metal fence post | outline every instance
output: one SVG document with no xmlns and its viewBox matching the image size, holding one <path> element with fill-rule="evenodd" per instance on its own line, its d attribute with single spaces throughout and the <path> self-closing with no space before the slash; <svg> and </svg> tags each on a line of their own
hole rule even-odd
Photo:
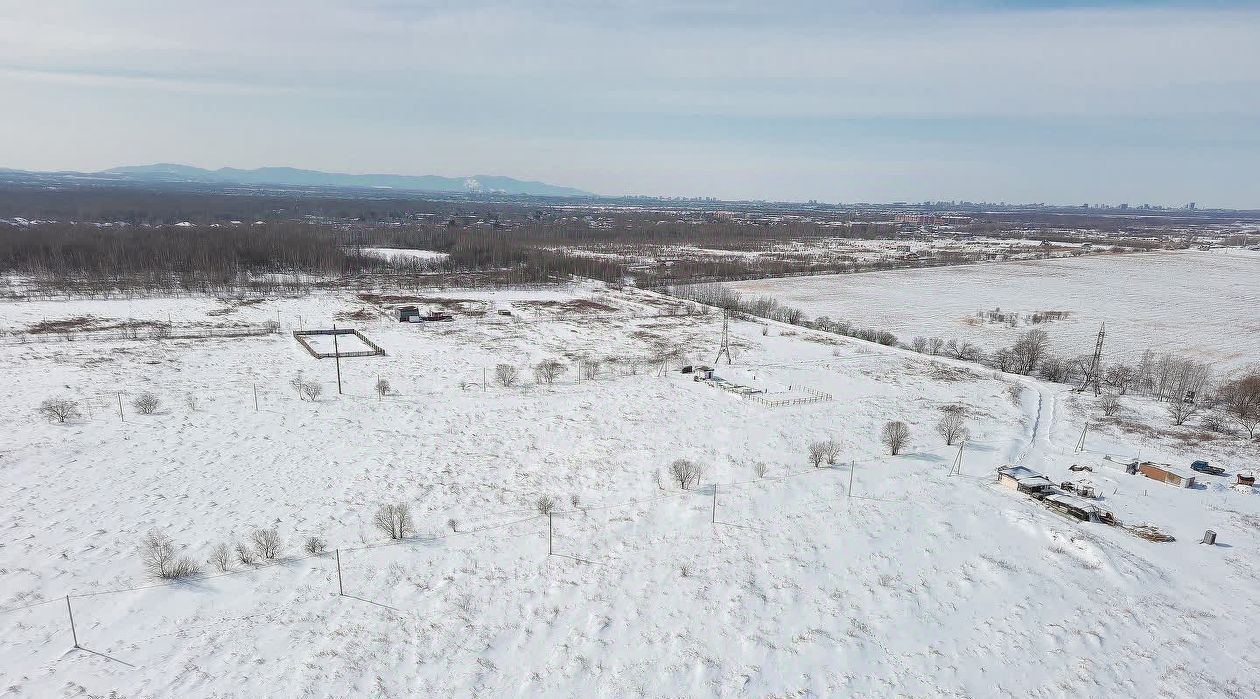
<svg viewBox="0 0 1260 699">
<path fill-rule="evenodd" d="M 69 596 L 67 594 L 66 599 L 67 610 L 69 618 L 73 641 L 74 643 L 74 648 L 78 649 L 80 646 L 77 640 L 77 634 L 75 627 L 71 605 Z"/>
</svg>

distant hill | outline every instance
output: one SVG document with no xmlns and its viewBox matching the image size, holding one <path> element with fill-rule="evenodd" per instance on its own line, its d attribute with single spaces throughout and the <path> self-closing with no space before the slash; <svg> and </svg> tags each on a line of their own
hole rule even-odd
<svg viewBox="0 0 1260 699">
<path fill-rule="evenodd" d="M 267 167 L 249 170 L 233 168 L 210 170 L 179 164 L 160 163 L 151 165 L 117 167 L 94 174 L 115 176 L 137 181 L 218 183 L 223 184 L 298 186 L 305 187 L 352 187 L 440 192 L 478 192 L 546 196 L 594 196 L 582 190 L 535 181 L 523 181 L 509 177 L 489 175 L 476 175 L 468 177 L 415 176 L 386 174 L 367 174 L 361 175 L 325 172 L 282 167 Z"/>
</svg>

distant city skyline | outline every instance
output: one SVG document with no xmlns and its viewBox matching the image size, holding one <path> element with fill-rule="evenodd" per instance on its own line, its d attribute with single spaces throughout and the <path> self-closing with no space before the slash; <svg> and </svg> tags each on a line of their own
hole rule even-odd
<svg viewBox="0 0 1260 699">
<path fill-rule="evenodd" d="M 1260 208 L 1260 2 L 814 1 L 792 3 L 534 0 L 312 1 L 173 3 L 153 0 L 0 2 L 0 86 L 9 105 L 0 139 L 0 168 L 89 171 L 167 161 L 208 168 L 283 166 L 335 172 L 459 176 L 485 172 L 606 194 L 836 202 L 949 201 L 1034 202 Z"/>
</svg>

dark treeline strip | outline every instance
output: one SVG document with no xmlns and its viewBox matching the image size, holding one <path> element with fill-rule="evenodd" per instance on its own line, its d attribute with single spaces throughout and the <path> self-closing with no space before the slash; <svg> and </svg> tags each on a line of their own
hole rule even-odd
<svg viewBox="0 0 1260 699">
<path fill-rule="evenodd" d="M 442 284 L 485 283 L 484 276 L 494 284 L 537 283 L 567 279 L 575 275 L 619 283 L 625 271 L 616 263 L 522 245 L 505 232 L 489 230 L 411 231 L 409 241 L 449 253 L 445 259 L 384 258 L 363 253 L 362 248 L 376 243 L 372 235 L 330 226 L 291 222 L 242 226 L 103 227 L 80 224 L 47 224 L 29 228 L 0 227 L 0 271 L 21 275 L 45 290 L 81 293 L 107 289 L 130 290 L 183 289 L 193 291 L 230 290 L 274 283 L 289 289 L 323 279 L 373 274 L 402 281 L 414 277 L 408 285 L 434 281 L 429 275 L 445 275 Z"/>
</svg>

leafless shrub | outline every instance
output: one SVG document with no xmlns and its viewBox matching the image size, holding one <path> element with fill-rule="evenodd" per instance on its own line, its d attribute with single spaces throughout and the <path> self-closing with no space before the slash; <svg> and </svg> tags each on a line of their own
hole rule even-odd
<svg viewBox="0 0 1260 699">
<path fill-rule="evenodd" d="M 304 542 L 303 547 L 306 552 L 312 555 L 318 555 L 324 553 L 327 549 L 327 542 L 323 539 L 317 536 L 312 535 L 307 537 Z"/>
<path fill-rule="evenodd" d="M 826 457 L 827 449 L 827 443 L 824 441 L 815 441 L 808 446 L 807 455 L 810 462 L 816 468 L 820 466 L 822 462 Z"/>
<path fill-rule="evenodd" d="M 155 577 L 162 579 L 179 579 L 195 575 L 201 572 L 199 565 L 190 558 L 178 556 L 172 540 L 165 534 L 155 530 L 146 535 L 142 541 L 141 548 L 141 559 L 147 571 Z"/>
<path fill-rule="evenodd" d="M 374 389 L 378 396 L 378 400 L 383 400 L 383 397 L 389 393 L 390 387 L 389 381 L 383 378 L 379 378 L 374 385 Z"/>
<path fill-rule="evenodd" d="M 570 504 L 573 509 L 581 509 L 581 497 L 577 494 L 573 494 L 570 498 Z"/>
<path fill-rule="evenodd" d="M 756 476 L 760 478 L 765 478 L 768 472 L 768 465 L 764 462 L 759 461 L 754 464 L 753 469 Z"/>
<path fill-rule="evenodd" d="M 64 398 L 52 397 L 44 400 L 40 405 L 39 410 L 40 414 L 50 420 L 62 423 L 79 418 L 81 414 L 77 405 L 74 401 Z"/>
<path fill-rule="evenodd" d="M 684 564 L 680 566 L 680 573 L 683 578 L 691 577 L 693 571 L 689 564 Z"/>
<path fill-rule="evenodd" d="M 966 439 L 968 431 L 965 425 L 965 409 L 959 405 L 946 405 L 941 410 L 942 415 L 936 426 L 937 431 L 945 440 L 947 447 L 959 441 Z"/>
<path fill-rule="evenodd" d="M 544 495 L 537 498 L 534 503 L 534 507 L 540 515 L 547 516 L 553 513 L 556 509 L 557 504 L 554 498 L 548 495 Z"/>
<path fill-rule="evenodd" d="M 917 336 L 912 340 L 911 347 L 915 352 L 921 353 L 925 353 L 928 346 L 928 339 L 922 336 Z"/>
<path fill-rule="evenodd" d="M 1201 426 L 1205 429 L 1219 434 L 1230 435 L 1235 434 L 1224 414 L 1218 411 L 1211 411 L 1203 416 L 1200 421 Z"/>
<path fill-rule="evenodd" d="M 456 518 L 451 518 L 447 520 L 447 525 L 451 530 L 453 532 L 458 532 L 459 522 Z"/>
<path fill-rule="evenodd" d="M 257 556 L 253 549 L 245 543 L 237 542 L 235 545 L 235 553 L 237 558 L 241 563 L 247 565 L 252 564 L 257 561 Z"/>
<path fill-rule="evenodd" d="M 551 385 L 566 369 L 562 363 L 554 359 L 542 360 L 534 366 L 534 371 L 535 381 L 540 384 Z"/>
<path fill-rule="evenodd" d="M 601 363 L 599 359 L 595 358 L 585 358 L 579 361 L 579 370 L 583 379 L 592 380 L 598 377 L 599 371 L 601 367 Z"/>
<path fill-rule="evenodd" d="M 380 508 L 374 518 L 374 525 L 392 540 L 401 540 L 414 530 L 414 524 L 409 509 L 405 504 L 401 503 L 388 504 Z"/>
<path fill-rule="evenodd" d="M 681 489 L 686 490 L 697 485 L 704 469 L 697 463 L 687 459 L 678 459 L 670 464 L 669 471 L 670 477 Z"/>
<path fill-rule="evenodd" d="M 1109 417 L 1118 414 L 1122 407 L 1121 402 L 1116 394 L 1112 394 L 1108 393 L 1101 396 L 1098 400 L 1098 407 L 1103 411 L 1104 415 Z"/>
<path fill-rule="evenodd" d="M 299 399 L 302 400 L 304 396 L 303 387 L 306 383 L 302 372 L 298 372 L 293 379 L 290 380 L 289 384 L 295 391 L 299 395 Z"/>
<path fill-rule="evenodd" d="M 132 404 L 137 413 L 144 415 L 150 415 L 155 413 L 160 405 L 160 399 L 154 394 L 146 392 L 139 395 L 133 399 Z"/>
<path fill-rule="evenodd" d="M 314 381 L 303 381 L 300 389 L 303 396 L 314 403 L 322 394 L 323 390 L 322 384 Z"/>
<path fill-rule="evenodd" d="M 199 399 L 194 393 L 190 393 L 185 396 L 185 405 L 190 412 L 197 412 L 200 408 Z"/>
<path fill-rule="evenodd" d="M 511 387 L 517 383 L 519 376 L 519 370 L 515 367 L 508 364 L 501 363 L 496 365 L 495 370 L 495 381 L 504 387 Z"/>
<path fill-rule="evenodd" d="M 943 339 L 939 337 L 933 337 L 927 340 L 927 346 L 929 354 L 934 355 L 938 355 L 940 354 L 945 343 Z"/>
<path fill-rule="evenodd" d="M 898 455 L 908 443 L 909 439 L 909 428 L 904 422 L 898 421 L 890 421 L 885 424 L 881 433 L 881 441 L 889 451 L 891 455 Z"/>
<path fill-rule="evenodd" d="M 825 458 L 828 465 L 835 465 L 841 452 L 841 444 L 834 440 L 826 440 L 825 445 Z"/>
<path fill-rule="evenodd" d="M 233 558 L 231 548 L 227 543 L 220 542 L 213 547 L 208 562 L 221 572 L 227 571 L 230 567 Z"/>
<path fill-rule="evenodd" d="M 251 535 L 251 541 L 255 551 L 262 559 L 269 560 L 275 559 L 279 554 L 281 546 L 281 542 L 279 534 L 275 528 L 270 529 L 257 529 Z"/>
</svg>

